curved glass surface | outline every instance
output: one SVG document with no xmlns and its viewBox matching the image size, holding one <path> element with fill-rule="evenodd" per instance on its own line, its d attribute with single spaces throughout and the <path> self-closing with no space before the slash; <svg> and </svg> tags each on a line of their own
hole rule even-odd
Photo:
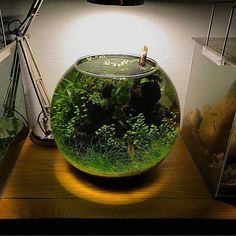
<svg viewBox="0 0 236 236">
<path fill-rule="evenodd" d="M 98 55 L 85 57 L 79 60 L 67 71 L 59 82 L 54 92 L 51 111 L 52 127 L 56 142 L 59 149 L 71 164 L 84 172 L 94 175 L 106 177 L 119 177 L 137 175 L 155 166 L 165 158 L 173 146 L 179 130 L 180 111 L 177 93 L 171 81 L 163 70 L 158 66 L 154 60 L 148 59 L 147 67 L 141 68 L 138 64 L 138 57 L 130 55 Z"/>
</svg>

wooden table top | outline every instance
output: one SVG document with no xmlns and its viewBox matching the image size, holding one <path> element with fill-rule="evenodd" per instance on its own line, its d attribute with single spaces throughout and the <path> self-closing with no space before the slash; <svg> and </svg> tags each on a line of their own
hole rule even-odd
<svg viewBox="0 0 236 236">
<path fill-rule="evenodd" d="M 179 136 L 171 152 L 163 162 L 145 175 L 140 177 L 120 182 L 103 181 L 96 178 L 89 177 L 74 168 L 64 159 L 62 154 L 55 148 L 45 147 L 41 147 L 31 142 L 29 138 L 26 141 L 19 157 L 14 167 L 2 198 L 0 201 L 0 219 L 50 219 L 52 218 L 89 219 L 117 218 L 154 219 L 236 219 L 236 204 L 222 201 L 213 199 L 201 177 L 185 145 L 181 136 Z"/>
</svg>

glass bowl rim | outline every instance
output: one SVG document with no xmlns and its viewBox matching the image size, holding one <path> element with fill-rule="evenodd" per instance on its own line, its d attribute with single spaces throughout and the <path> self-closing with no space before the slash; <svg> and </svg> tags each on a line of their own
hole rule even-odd
<svg viewBox="0 0 236 236">
<path fill-rule="evenodd" d="M 83 70 L 78 67 L 79 63 L 83 62 L 86 59 L 90 57 L 97 57 L 101 56 L 112 57 L 119 57 L 123 56 L 138 59 L 140 58 L 140 55 L 134 54 L 111 54 L 106 53 L 102 54 L 94 54 L 88 55 L 81 57 L 75 62 L 75 69 L 83 74 L 94 77 L 103 78 L 113 78 L 111 79 L 118 78 L 142 78 L 150 75 L 154 73 L 158 70 L 159 66 L 155 60 L 149 57 L 147 57 L 147 62 L 154 66 L 153 67 L 153 68 L 146 72 L 141 72 L 137 74 L 128 75 L 123 75 L 105 74 L 98 74 L 86 71 L 87 70 Z"/>
</svg>

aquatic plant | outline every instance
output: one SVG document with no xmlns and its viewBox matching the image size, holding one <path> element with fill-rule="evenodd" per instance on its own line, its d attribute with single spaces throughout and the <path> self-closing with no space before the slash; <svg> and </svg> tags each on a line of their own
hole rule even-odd
<svg viewBox="0 0 236 236">
<path fill-rule="evenodd" d="M 6 140 L 2 139 L 0 141 L 0 161 L 3 159 L 8 149 L 9 143 L 10 145 L 10 140 Z"/>
<path fill-rule="evenodd" d="M 22 120 L 15 117 L 5 118 L 7 117 L 0 117 L 0 162 L 5 155 L 7 151 L 9 146 L 16 136 L 20 131 L 23 127 L 24 124 L 23 124 Z"/>
<path fill-rule="evenodd" d="M 102 93 L 97 92 L 97 91 L 94 92 L 89 95 L 89 101 L 93 104 L 97 104 L 102 107 L 105 107 L 107 103 L 107 99 L 103 98 L 101 94 Z"/>
<path fill-rule="evenodd" d="M 142 77 L 129 78 L 122 77 L 122 73 L 143 73 L 148 69 L 152 70 L 153 67 L 149 65 L 145 68 L 140 68 L 137 64 L 137 58 L 134 62 L 131 58 L 123 59 L 100 57 L 89 57 L 82 62 L 82 70 L 78 70 L 78 65 L 69 70 L 59 84 L 54 92 L 51 112 L 52 116 L 52 126 L 55 138 L 59 148 L 63 152 L 70 163 L 80 169 L 92 174 L 108 176 L 121 176 L 144 171 L 162 160 L 168 153 L 174 142 L 178 131 L 179 113 L 178 103 L 173 102 L 177 97 L 175 90 L 165 74 L 161 70 L 157 70 L 156 73 Z M 99 74 L 99 77 L 83 74 L 83 71 L 88 71 L 95 74 Z M 93 64 L 93 60 L 99 60 L 98 64 Z M 112 78 L 105 75 L 112 75 Z"/>
<path fill-rule="evenodd" d="M 129 144 L 131 141 L 132 143 L 137 149 L 144 148 L 144 149 L 147 148 L 152 140 L 155 139 L 155 135 L 156 135 L 158 130 L 156 125 L 152 124 L 153 125 L 149 126 L 146 124 L 144 115 L 141 112 L 139 115 L 135 117 L 131 117 L 127 122 L 129 124 L 130 128 L 124 136 L 124 140 L 125 138 Z"/>
<path fill-rule="evenodd" d="M 115 103 L 121 105 L 128 104 L 130 99 L 131 94 L 130 94 L 132 83 L 132 82 L 126 79 L 122 79 L 121 77 L 115 84 L 114 88 L 112 89 L 112 93 L 111 95 L 114 100 Z"/>
<path fill-rule="evenodd" d="M 99 140 L 101 146 L 106 146 L 107 148 L 114 147 L 118 148 L 122 150 L 124 150 L 125 144 L 122 140 L 116 137 L 116 132 L 115 125 L 113 124 L 109 125 L 104 125 L 98 129 L 95 133 L 96 136 Z"/>
</svg>

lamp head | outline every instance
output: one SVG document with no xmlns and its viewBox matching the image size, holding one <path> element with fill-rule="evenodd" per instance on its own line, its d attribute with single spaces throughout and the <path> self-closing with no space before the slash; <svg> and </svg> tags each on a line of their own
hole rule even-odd
<svg viewBox="0 0 236 236">
<path fill-rule="evenodd" d="M 109 5 L 128 6 L 142 5 L 144 2 L 144 0 L 87 0 L 88 2 L 96 4 Z"/>
</svg>

